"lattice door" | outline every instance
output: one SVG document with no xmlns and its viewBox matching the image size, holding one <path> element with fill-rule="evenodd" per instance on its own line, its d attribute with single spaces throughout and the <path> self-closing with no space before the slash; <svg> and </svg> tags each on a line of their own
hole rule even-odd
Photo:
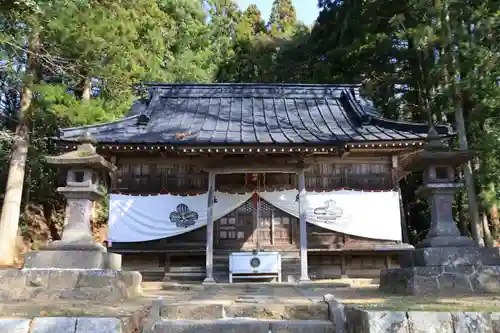
<svg viewBox="0 0 500 333">
<path fill-rule="evenodd" d="M 221 218 L 215 222 L 216 230 L 216 234 L 215 238 L 217 245 L 224 247 L 234 247 L 239 248 L 244 244 L 253 242 L 253 214 L 252 201 L 249 200 L 230 213 Z"/>
<path fill-rule="evenodd" d="M 260 245 L 267 245 L 272 244 L 272 212 L 274 207 L 265 201 L 260 198 L 258 204 L 259 212 L 257 216 L 258 221 L 257 226 L 258 224 L 258 233 L 259 241 Z"/>
<path fill-rule="evenodd" d="M 268 244 L 292 244 L 293 236 L 292 231 L 295 218 L 275 207 L 264 200 L 260 199 L 259 226 L 259 235 L 261 240 L 261 244 L 265 245 Z"/>
</svg>

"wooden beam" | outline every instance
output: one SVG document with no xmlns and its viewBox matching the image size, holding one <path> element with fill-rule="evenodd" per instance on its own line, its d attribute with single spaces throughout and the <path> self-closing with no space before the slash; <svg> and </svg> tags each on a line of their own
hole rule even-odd
<svg viewBox="0 0 500 333">
<path fill-rule="evenodd" d="M 134 157 L 120 157 L 119 164 L 154 164 L 161 165 L 184 164 L 190 164 L 200 166 L 205 166 L 209 168 L 236 163 L 251 165 L 250 163 L 269 165 L 269 162 L 272 158 L 273 165 L 277 163 L 287 165 L 298 164 L 302 159 L 305 164 L 329 163 L 334 164 L 373 163 L 390 163 L 389 156 L 375 156 L 357 157 L 347 151 L 344 156 L 324 155 L 314 155 L 306 157 L 299 155 L 294 155 L 282 156 L 257 154 L 234 156 L 207 155 L 189 156 L 191 157 L 174 155 L 164 156 Z"/>
<path fill-rule="evenodd" d="M 300 169 L 298 173 L 298 180 L 299 202 L 299 222 L 300 244 L 300 258 L 301 274 L 299 282 L 306 282 L 310 280 L 308 274 L 307 240 L 306 201 L 305 177 L 304 170 Z"/>
<path fill-rule="evenodd" d="M 208 185 L 207 216 L 207 224 L 206 255 L 206 277 L 203 283 L 215 283 L 213 275 L 213 241 L 214 237 L 213 212 L 214 201 L 215 181 L 215 173 L 209 173 Z"/>
</svg>

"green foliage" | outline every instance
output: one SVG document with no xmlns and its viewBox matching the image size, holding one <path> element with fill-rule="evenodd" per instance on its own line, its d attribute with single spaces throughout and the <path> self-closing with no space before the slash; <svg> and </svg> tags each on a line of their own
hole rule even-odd
<svg viewBox="0 0 500 333">
<path fill-rule="evenodd" d="M 243 13 L 232 0 L 120 0 L 108 2 L 95 0 L 18 0 L 0 4 L 0 163 L 8 162 L 12 137 L 18 116 L 20 88 L 29 76 L 34 82 L 34 101 L 29 116 L 31 128 L 26 201 L 43 202 L 60 199 L 52 194 L 58 176 L 44 164 L 44 156 L 52 153 L 50 144 L 44 138 L 56 135 L 58 127 L 77 126 L 118 119 L 126 113 L 136 96 L 131 87 L 142 81 L 185 82 L 287 82 L 316 83 L 364 83 L 364 93 L 371 97 L 386 117 L 399 120 L 453 122 L 458 98 L 464 114 L 468 138 L 477 153 L 477 185 L 483 206 L 487 208 L 499 203 L 500 193 L 500 89 L 498 79 L 500 75 L 500 14 L 496 1 L 414 0 L 349 1 L 329 0 L 318 1 L 321 11 L 313 30 L 297 22 L 295 9 L 291 0 L 274 0 L 271 15 L 266 23 L 256 5 L 250 5 Z M 418 183 L 418 175 L 402 181 L 403 195 L 413 235 L 417 240 L 427 228 L 425 204 L 414 197 L 413 192 Z M 30 53 L 36 61 L 32 71 L 26 72 L 27 56 L 27 41 L 33 40 L 36 36 L 40 46 L 36 54 Z M 0 193 L 6 175 L 0 172 Z"/>
<path fill-rule="evenodd" d="M 284 36 L 293 34 L 297 25 L 296 12 L 291 0 L 274 0 L 273 3 L 268 25 L 269 25 L 270 34 L 275 37 Z"/>
</svg>

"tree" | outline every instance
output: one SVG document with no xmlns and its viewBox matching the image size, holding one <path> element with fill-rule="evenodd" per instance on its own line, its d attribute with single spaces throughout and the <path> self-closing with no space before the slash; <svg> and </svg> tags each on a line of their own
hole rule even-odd
<svg viewBox="0 0 500 333">
<path fill-rule="evenodd" d="M 0 218 L 0 265 L 10 266 L 14 263 L 14 252 L 17 235 L 24 181 L 25 169 L 28 151 L 29 131 L 28 117 L 31 110 L 33 85 L 38 81 L 40 58 L 49 59 L 40 55 L 40 41 L 39 37 L 40 31 L 39 22 L 43 3 L 39 3 L 31 2 L 20 2 L 7 9 L 2 21 L 4 34 L 0 36 L 4 53 L 5 61 L 9 66 L 26 58 L 24 72 L 22 76 L 19 111 L 17 115 L 17 123 L 12 143 L 12 152 L 10 156 L 9 170 Z M 26 37 L 26 45 L 19 45 L 15 38 Z M 19 33 L 18 25 L 23 25 L 26 35 Z"/>
<path fill-rule="evenodd" d="M 271 36 L 275 36 L 276 37 L 286 35 L 290 35 L 294 32 L 297 22 L 296 15 L 296 11 L 293 5 L 291 0 L 274 0 L 268 24 L 268 28 Z"/>
<path fill-rule="evenodd" d="M 461 2 L 445 0 L 432 2 L 417 0 L 402 2 L 387 0 L 375 2 L 320 0 L 321 13 L 308 41 L 311 61 L 307 72 L 318 82 L 364 82 L 364 92 L 370 96 L 386 117 L 403 120 L 453 123 L 458 133 L 457 147 L 466 148 L 465 142 L 471 142 L 470 148 L 478 151 L 478 157 L 472 165 L 478 165 L 479 177 L 472 177 L 471 167 L 466 166 L 465 174 L 468 191 L 470 227 L 475 240 L 481 245 L 481 223 L 475 203 L 475 188 L 479 189 L 484 206 L 491 207 L 490 224 L 498 220 L 492 196 L 492 180 L 498 173 L 495 167 L 499 156 L 491 153 L 498 144 L 498 131 L 494 125 L 498 112 L 499 45 L 496 30 L 499 26 L 499 15 L 494 1 L 475 1 Z M 428 223 L 420 218 L 411 222 L 412 227 L 422 231 Z M 414 182 L 405 182 L 406 190 L 412 191 L 418 185 Z M 402 197 L 413 200 L 413 195 Z M 446 21 L 447 14 L 452 20 Z M 410 202 L 406 202 L 405 207 L 409 207 Z"/>
<path fill-rule="evenodd" d="M 257 6 L 252 3 L 243 13 L 237 25 L 236 30 L 236 39 L 239 41 L 247 41 L 252 40 L 258 36 L 266 32 L 265 23 L 262 18 L 261 13 Z"/>
</svg>

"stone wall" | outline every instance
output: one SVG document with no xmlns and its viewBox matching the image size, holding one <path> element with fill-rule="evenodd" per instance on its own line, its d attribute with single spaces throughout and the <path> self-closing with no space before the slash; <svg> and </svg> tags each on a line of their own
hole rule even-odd
<svg viewBox="0 0 500 333">
<path fill-rule="evenodd" d="M 387 293 L 400 294 L 433 294 L 450 292 L 459 293 L 500 293 L 500 287 L 499 281 L 500 271 L 500 266 L 486 266 L 462 265 L 460 266 L 440 266 L 418 267 L 410 267 L 398 269 L 385 269 L 380 272 L 380 290 Z"/>
<path fill-rule="evenodd" d="M 136 297 L 141 294 L 141 284 L 142 276 L 137 272 L 133 272 L 109 270 L 96 270 L 74 269 L 58 270 L 54 269 L 44 270 L 32 269 L 34 270 L 0 270 L 0 302 L 6 300 L 27 300 L 36 301 L 39 299 L 47 300 L 48 299 L 67 299 L 112 300 L 118 300 Z"/>
<path fill-rule="evenodd" d="M 435 312 L 413 311 L 408 312 L 402 311 L 380 311 L 366 310 L 351 306 L 347 306 L 340 303 L 330 297 L 324 297 L 329 305 L 330 320 L 333 322 L 336 333 L 500 333 L 500 312 L 491 313 L 469 312 Z"/>
</svg>

